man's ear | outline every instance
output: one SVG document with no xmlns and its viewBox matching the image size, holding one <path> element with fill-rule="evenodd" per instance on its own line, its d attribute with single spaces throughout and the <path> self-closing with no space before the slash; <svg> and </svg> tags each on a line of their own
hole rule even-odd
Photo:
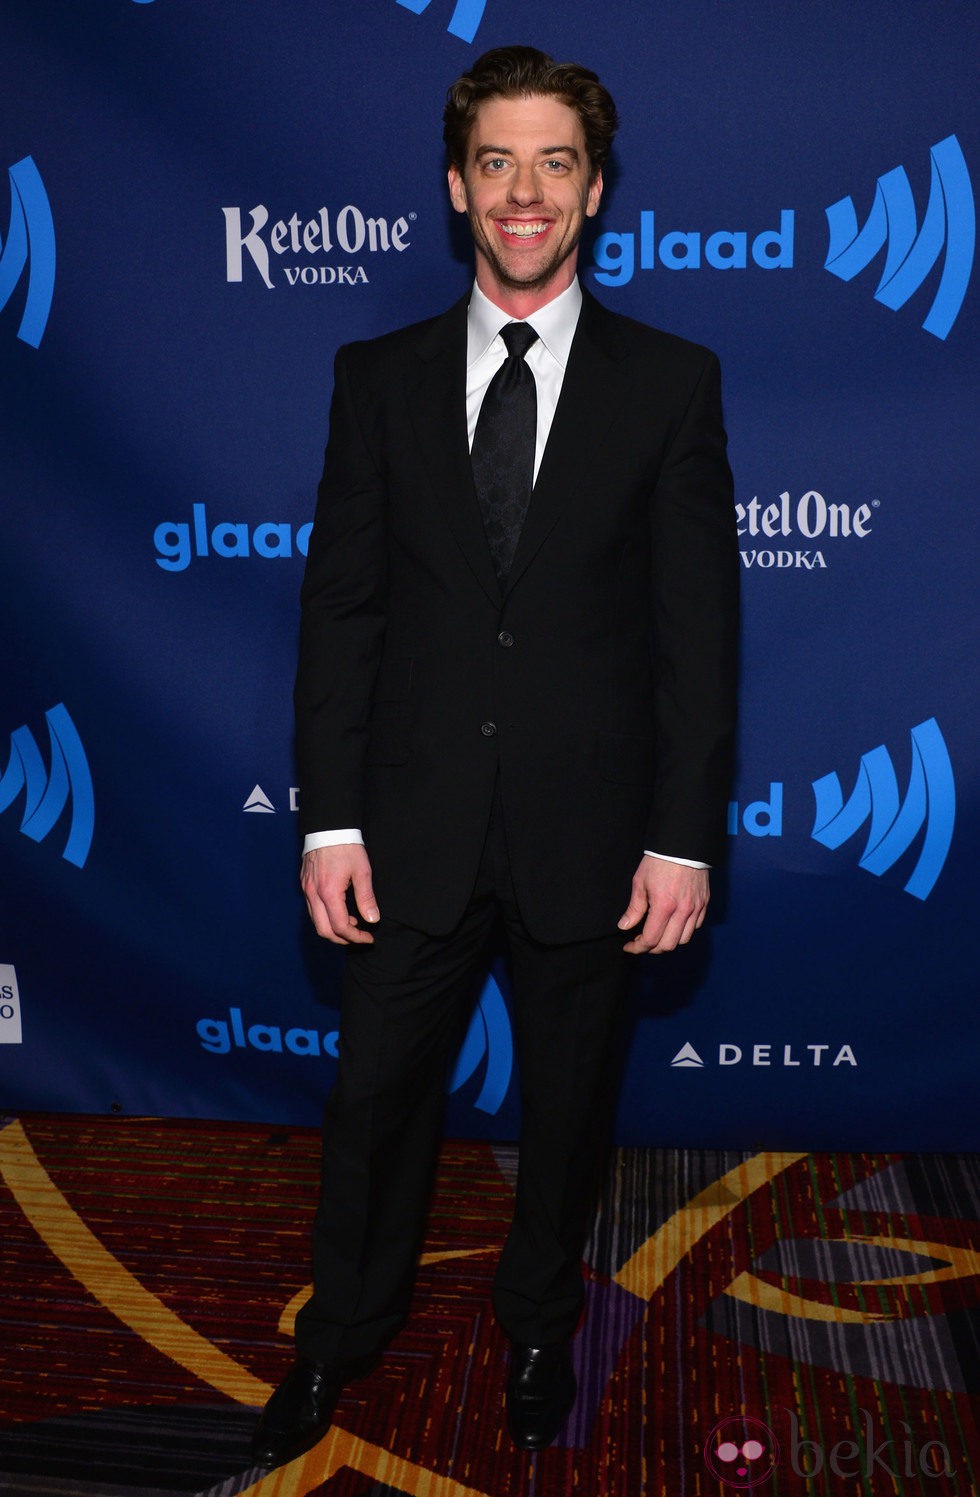
<svg viewBox="0 0 980 1497">
<path fill-rule="evenodd" d="M 586 216 L 593 217 L 597 213 L 603 188 L 603 180 L 601 171 L 597 171 L 595 176 L 589 187 L 586 210 Z"/>
<path fill-rule="evenodd" d="M 467 212 L 467 202 L 465 186 L 460 173 L 455 166 L 449 166 L 447 177 L 451 202 L 456 212 L 463 213 Z"/>
</svg>

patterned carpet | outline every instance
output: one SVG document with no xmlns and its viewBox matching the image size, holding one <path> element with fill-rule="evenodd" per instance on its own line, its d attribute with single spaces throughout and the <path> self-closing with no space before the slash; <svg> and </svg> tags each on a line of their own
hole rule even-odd
<svg viewBox="0 0 980 1497">
<path fill-rule="evenodd" d="M 315 1450 L 275 1474 L 249 1469 L 247 1450 L 255 1411 L 289 1363 L 289 1327 L 307 1286 L 306 1246 L 317 1172 L 316 1134 L 243 1125 L 34 1116 L 0 1121 L 0 1222 L 4 1288 L 0 1353 L 0 1491 L 13 1497 L 402 1497 L 565 1497 L 700 1497 L 750 1489 L 765 1494 L 976 1494 L 980 1459 L 980 1157 L 621 1150 L 615 1156 L 586 1264 L 590 1314 L 575 1344 L 581 1397 L 556 1446 L 536 1457 L 516 1453 L 501 1430 L 502 1344 L 489 1310 L 489 1281 L 510 1213 L 514 1150 L 458 1141 L 445 1147 L 412 1320 L 373 1374 L 347 1392 L 330 1435 Z"/>
</svg>

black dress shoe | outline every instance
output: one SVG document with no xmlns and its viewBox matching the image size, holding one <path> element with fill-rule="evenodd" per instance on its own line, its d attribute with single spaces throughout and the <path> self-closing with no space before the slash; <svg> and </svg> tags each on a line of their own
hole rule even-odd
<svg viewBox="0 0 980 1497">
<path fill-rule="evenodd" d="M 577 1386 L 567 1346 L 562 1344 L 538 1348 L 512 1342 L 507 1388 L 507 1411 L 509 1431 L 513 1442 L 518 1448 L 531 1451 L 544 1449 L 551 1444 L 564 1424 L 575 1400 Z"/>
<path fill-rule="evenodd" d="M 252 1459 L 256 1465 L 267 1468 L 283 1465 L 313 1447 L 326 1433 L 331 1423 L 334 1411 L 348 1376 L 331 1365 L 299 1358 L 266 1404 L 252 1439 Z"/>
</svg>

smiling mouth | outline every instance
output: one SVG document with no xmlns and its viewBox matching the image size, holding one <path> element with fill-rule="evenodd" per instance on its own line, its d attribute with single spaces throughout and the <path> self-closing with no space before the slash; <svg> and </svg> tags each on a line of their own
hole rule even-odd
<svg viewBox="0 0 980 1497">
<path fill-rule="evenodd" d="M 498 220 L 498 226 L 502 232 L 511 237 L 526 239 L 534 238 L 546 231 L 550 226 L 550 221 L 515 221 L 505 222 Z"/>
</svg>

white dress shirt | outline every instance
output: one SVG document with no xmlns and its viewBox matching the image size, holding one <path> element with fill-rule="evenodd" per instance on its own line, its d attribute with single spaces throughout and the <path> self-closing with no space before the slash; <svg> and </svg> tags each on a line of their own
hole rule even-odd
<svg viewBox="0 0 980 1497">
<path fill-rule="evenodd" d="M 556 409 L 582 303 L 582 290 L 576 278 L 566 290 L 525 319 L 539 335 L 524 358 L 534 375 L 537 395 L 537 422 L 534 469 L 536 480 Z M 508 355 L 500 332 L 501 328 L 515 319 L 504 313 L 474 283 L 467 313 L 466 415 L 469 444 L 471 448 L 478 417 L 486 389 Z M 360 829 L 348 828 L 306 834 L 303 853 L 322 847 L 364 841 Z M 645 851 L 648 855 L 696 868 L 707 867 L 704 863 Z"/>
</svg>

